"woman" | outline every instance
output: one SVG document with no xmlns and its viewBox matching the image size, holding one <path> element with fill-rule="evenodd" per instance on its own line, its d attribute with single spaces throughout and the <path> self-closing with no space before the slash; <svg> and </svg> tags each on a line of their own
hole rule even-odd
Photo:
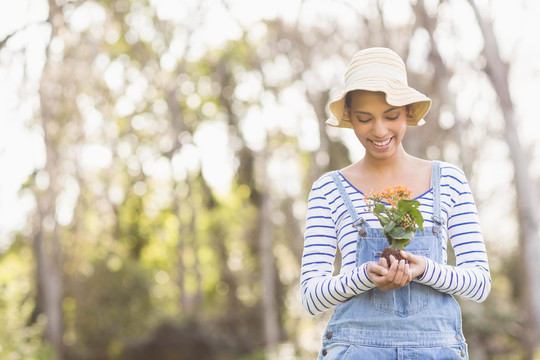
<svg viewBox="0 0 540 360">
<path fill-rule="evenodd" d="M 461 326 L 461 310 L 452 295 L 458 295 L 480 303 L 489 295 L 491 282 L 486 252 L 475 203 L 463 171 L 448 163 L 422 160 L 408 154 L 401 143 L 407 127 L 421 124 L 432 103 L 429 98 L 408 86 L 405 65 L 397 54 L 387 48 L 369 48 L 355 54 L 345 74 L 345 90 L 328 105 L 332 114 L 326 123 L 331 126 L 352 128 L 365 150 L 364 158 L 342 170 L 325 174 L 315 182 L 309 195 L 301 279 L 301 295 L 304 306 L 312 314 L 335 309 L 325 332 L 319 359 L 468 359 L 467 348 Z M 413 240 L 401 254 L 405 260 L 398 261 L 391 256 L 391 265 L 379 257 L 387 242 L 377 218 L 367 210 L 364 201 L 365 193 L 403 184 L 413 193 L 411 197 L 420 202 L 420 210 L 424 219 L 424 232 L 417 231 Z M 447 239 L 452 244 L 456 257 L 456 266 L 447 265 Z M 340 274 L 333 276 L 335 255 L 338 248 L 343 256 Z"/>
</svg>

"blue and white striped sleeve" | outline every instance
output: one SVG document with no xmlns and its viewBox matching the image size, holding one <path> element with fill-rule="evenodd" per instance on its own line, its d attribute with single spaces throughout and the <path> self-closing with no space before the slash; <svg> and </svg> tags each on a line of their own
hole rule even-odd
<svg viewBox="0 0 540 360">
<path fill-rule="evenodd" d="M 325 193 L 331 185 L 332 180 L 328 177 L 321 177 L 313 186 L 309 196 L 301 271 L 301 295 L 302 303 L 309 313 L 313 315 L 330 309 L 354 296 L 367 291 L 375 287 L 367 275 L 366 265 L 360 266 L 334 276 L 334 262 L 337 249 L 337 232 L 331 209 Z"/>
<path fill-rule="evenodd" d="M 452 202 L 452 208 L 449 214 L 447 227 L 448 235 L 456 256 L 456 266 L 440 264 L 430 259 L 426 259 L 426 269 L 423 275 L 418 281 L 442 292 L 467 298 L 476 302 L 483 302 L 490 293 L 491 285 L 491 279 L 484 239 L 481 230 L 478 213 L 474 199 L 464 174 L 458 168 L 447 169 Z"/>
</svg>

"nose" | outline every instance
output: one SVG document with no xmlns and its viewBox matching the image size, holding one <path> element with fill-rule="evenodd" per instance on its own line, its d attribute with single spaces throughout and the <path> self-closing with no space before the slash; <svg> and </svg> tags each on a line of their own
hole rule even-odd
<svg viewBox="0 0 540 360">
<path fill-rule="evenodd" d="M 375 137 L 379 138 L 383 138 L 387 133 L 387 129 L 383 119 L 379 118 L 378 118 L 373 121 L 372 133 Z"/>
</svg>

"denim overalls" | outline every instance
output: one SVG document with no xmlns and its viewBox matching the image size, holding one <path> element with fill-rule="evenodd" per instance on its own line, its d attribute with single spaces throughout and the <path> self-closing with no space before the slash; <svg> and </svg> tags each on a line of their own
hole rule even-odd
<svg viewBox="0 0 540 360">
<path fill-rule="evenodd" d="M 468 359 L 467 350 L 461 327 L 461 311 L 454 297 L 413 281 L 405 287 L 390 291 L 383 292 L 376 288 L 352 298 L 336 307 L 323 336 L 323 345 L 318 360 L 423 359 Z M 357 213 L 341 181 L 337 172 L 330 173 L 353 220 L 353 225 L 358 231 L 356 258 L 356 267 L 370 261 L 379 261 L 381 251 L 388 245 L 381 229 L 371 228 Z M 439 162 L 434 161 L 432 178 L 434 227 L 424 227 L 424 232 L 417 231 L 413 240 L 405 249 L 410 252 L 430 258 L 442 264 L 442 243 L 440 227 L 443 223 L 440 213 L 440 185 Z"/>
</svg>

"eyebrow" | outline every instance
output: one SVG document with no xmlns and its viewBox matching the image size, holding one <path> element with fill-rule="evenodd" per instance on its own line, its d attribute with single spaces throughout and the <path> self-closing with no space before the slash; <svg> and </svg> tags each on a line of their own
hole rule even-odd
<svg viewBox="0 0 540 360">
<path fill-rule="evenodd" d="M 391 108 L 390 108 L 383 112 L 383 114 L 385 114 L 389 112 L 391 112 L 395 110 L 399 110 L 401 108 L 399 107 L 393 107 Z M 362 111 L 356 111 L 354 112 L 355 114 L 358 113 L 368 115 L 372 115 L 371 113 Z"/>
</svg>

